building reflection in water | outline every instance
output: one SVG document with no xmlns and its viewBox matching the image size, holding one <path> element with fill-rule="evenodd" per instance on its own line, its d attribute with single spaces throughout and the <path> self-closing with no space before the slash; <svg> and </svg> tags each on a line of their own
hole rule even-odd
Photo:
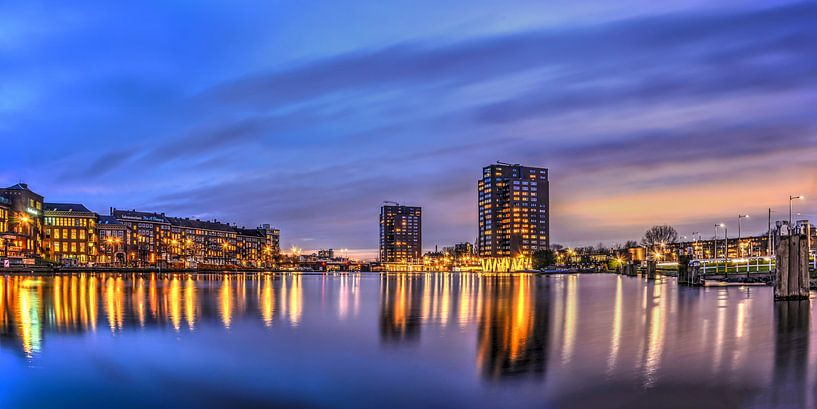
<svg viewBox="0 0 817 409">
<path fill-rule="evenodd" d="M 381 297 L 380 332 L 381 340 L 388 343 L 419 340 L 423 320 L 430 308 L 432 283 L 426 283 L 426 277 L 421 274 L 383 274 L 381 278 Z"/>
<path fill-rule="evenodd" d="M 424 274 L 409 273 L 405 274 L 382 274 L 381 279 L 381 294 L 380 337 L 382 342 L 388 344 L 403 342 L 414 343 L 419 341 L 424 326 L 435 325 L 442 328 L 454 328 L 460 330 L 470 325 L 475 325 L 477 330 L 476 365 L 486 379 L 526 376 L 543 377 L 547 367 L 550 321 L 549 300 L 550 282 L 529 275 L 449 274 L 444 273 Z M 575 336 L 576 283 L 572 282 L 566 292 L 574 298 L 568 314 L 572 316 L 566 332 Z"/>
<path fill-rule="evenodd" d="M 218 323 L 228 329 L 238 317 L 257 314 L 262 324 L 269 327 L 278 319 L 293 326 L 300 324 L 303 312 L 302 279 L 300 275 L 259 274 L 243 276 L 234 275 L 136 274 L 77 274 L 68 276 L 38 277 L 9 275 L 0 278 L 0 336 L 13 341 L 4 343 L 14 345 L 25 355 L 31 357 L 40 352 L 47 333 L 68 333 L 95 332 L 100 324 L 112 332 L 152 326 L 165 326 L 175 331 L 195 331 L 199 322 Z"/>
<path fill-rule="evenodd" d="M 522 276 L 485 276 L 480 283 L 484 296 L 480 297 L 483 301 L 480 311 L 478 329 L 477 363 L 485 377 L 489 379 L 524 376 L 544 377 L 547 365 L 549 348 L 548 343 L 549 315 L 548 298 L 549 281 L 542 281 L 528 275 Z"/>
</svg>

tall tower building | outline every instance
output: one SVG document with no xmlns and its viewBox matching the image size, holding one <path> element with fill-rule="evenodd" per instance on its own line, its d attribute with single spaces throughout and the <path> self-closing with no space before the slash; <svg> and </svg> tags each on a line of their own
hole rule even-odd
<svg viewBox="0 0 817 409">
<path fill-rule="evenodd" d="M 538 249 L 547 249 L 550 243 L 549 224 L 549 191 L 548 170 L 544 168 L 529 167 L 499 162 L 483 168 L 482 179 L 478 182 L 479 230 L 478 244 L 480 257 L 506 257 L 529 256 Z"/>
<path fill-rule="evenodd" d="M 395 203 L 382 206 L 380 216 L 380 262 L 385 263 L 395 263 L 416 264 L 422 262 L 422 224 L 421 207 L 403 206 Z"/>
</svg>

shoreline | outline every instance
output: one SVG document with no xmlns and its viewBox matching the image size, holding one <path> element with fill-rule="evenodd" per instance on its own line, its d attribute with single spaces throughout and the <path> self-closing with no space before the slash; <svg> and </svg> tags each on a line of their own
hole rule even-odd
<svg viewBox="0 0 817 409">
<path fill-rule="evenodd" d="M 130 267 L 49 267 L 39 266 L 21 267 L 0 268 L 0 274 L 5 275 L 11 274 L 52 275 L 92 274 L 103 273 L 126 274 L 164 273 L 173 274 L 193 274 L 198 275 L 213 274 L 232 275 L 266 273 L 318 275 L 327 274 L 370 274 L 374 275 L 407 274 L 432 274 L 447 273 L 468 274 L 472 273 L 494 275 L 542 275 L 540 276 L 571 274 L 615 274 L 615 272 L 591 270 L 587 269 L 577 270 L 529 270 L 506 272 L 486 272 L 482 271 L 466 272 L 444 271 L 407 271 L 403 272 L 395 271 L 294 271 L 259 268 L 217 269 L 168 269 L 153 267 L 134 268 Z"/>
</svg>

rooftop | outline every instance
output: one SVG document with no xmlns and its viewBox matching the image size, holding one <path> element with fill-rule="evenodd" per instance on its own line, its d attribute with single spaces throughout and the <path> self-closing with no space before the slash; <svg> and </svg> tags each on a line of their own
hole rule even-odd
<svg viewBox="0 0 817 409">
<path fill-rule="evenodd" d="M 167 219 L 172 224 L 180 227 L 207 230 L 216 231 L 235 232 L 234 228 L 227 224 L 216 221 L 201 221 L 203 220 L 184 218 L 172 217 Z"/>
<path fill-rule="evenodd" d="M 111 209 L 111 215 L 120 220 L 143 221 L 148 222 L 165 223 L 170 224 L 170 222 L 164 213 L 158 213 L 144 212 L 133 210 L 125 210 Z"/>
<path fill-rule="evenodd" d="M 109 215 L 98 215 L 98 221 L 97 225 L 112 225 L 110 226 L 117 225 L 124 226 L 116 217 Z"/>
<path fill-rule="evenodd" d="M 240 235 L 245 236 L 258 237 L 265 238 L 266 236 L 264 231 L 259 229 L 236 228 L 233 229 Z"/>
<path fill-rule="evenodd" d="M 44 197 L 34 192 L 29 188 L 28 184 L 24 183 L 20 182 L 22 183 L 19 183 L 4 189 L 0 189 L 0 190 L 13 191 L 22 191 L 27 192 L 42 199 Z"/>
<path fill-rule="evenodd" d="M 49 212 L 64 212 L 87 213 L 94 213 L 82 204 L 68 203 L 44 203 L 43 205 L 44 211 Z"/>
</svg>

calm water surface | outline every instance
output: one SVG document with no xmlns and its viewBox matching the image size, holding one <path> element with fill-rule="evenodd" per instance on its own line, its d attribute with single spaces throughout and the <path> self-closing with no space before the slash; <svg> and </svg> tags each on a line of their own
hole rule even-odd
<svg viewBox="0 0 817 409">
<path fill-rule="evenodd" d="M 546 277 L 455 274 L 383 275 L 365 274 L 339 275 L 260 274 L 247 276 L 127 275 L 82 275 L 62 277 L 0 276 L 0 407 L 311 407 L 400 408 L 460 407 L 491 408 L 724 407 L 728 408 L 815 407 L 817 359 L 810 302 L 773 304 L 771 287 L 678 288 L 672 278 L 653 281 L 609 275 L 570 275 Z"/>
</svg>

